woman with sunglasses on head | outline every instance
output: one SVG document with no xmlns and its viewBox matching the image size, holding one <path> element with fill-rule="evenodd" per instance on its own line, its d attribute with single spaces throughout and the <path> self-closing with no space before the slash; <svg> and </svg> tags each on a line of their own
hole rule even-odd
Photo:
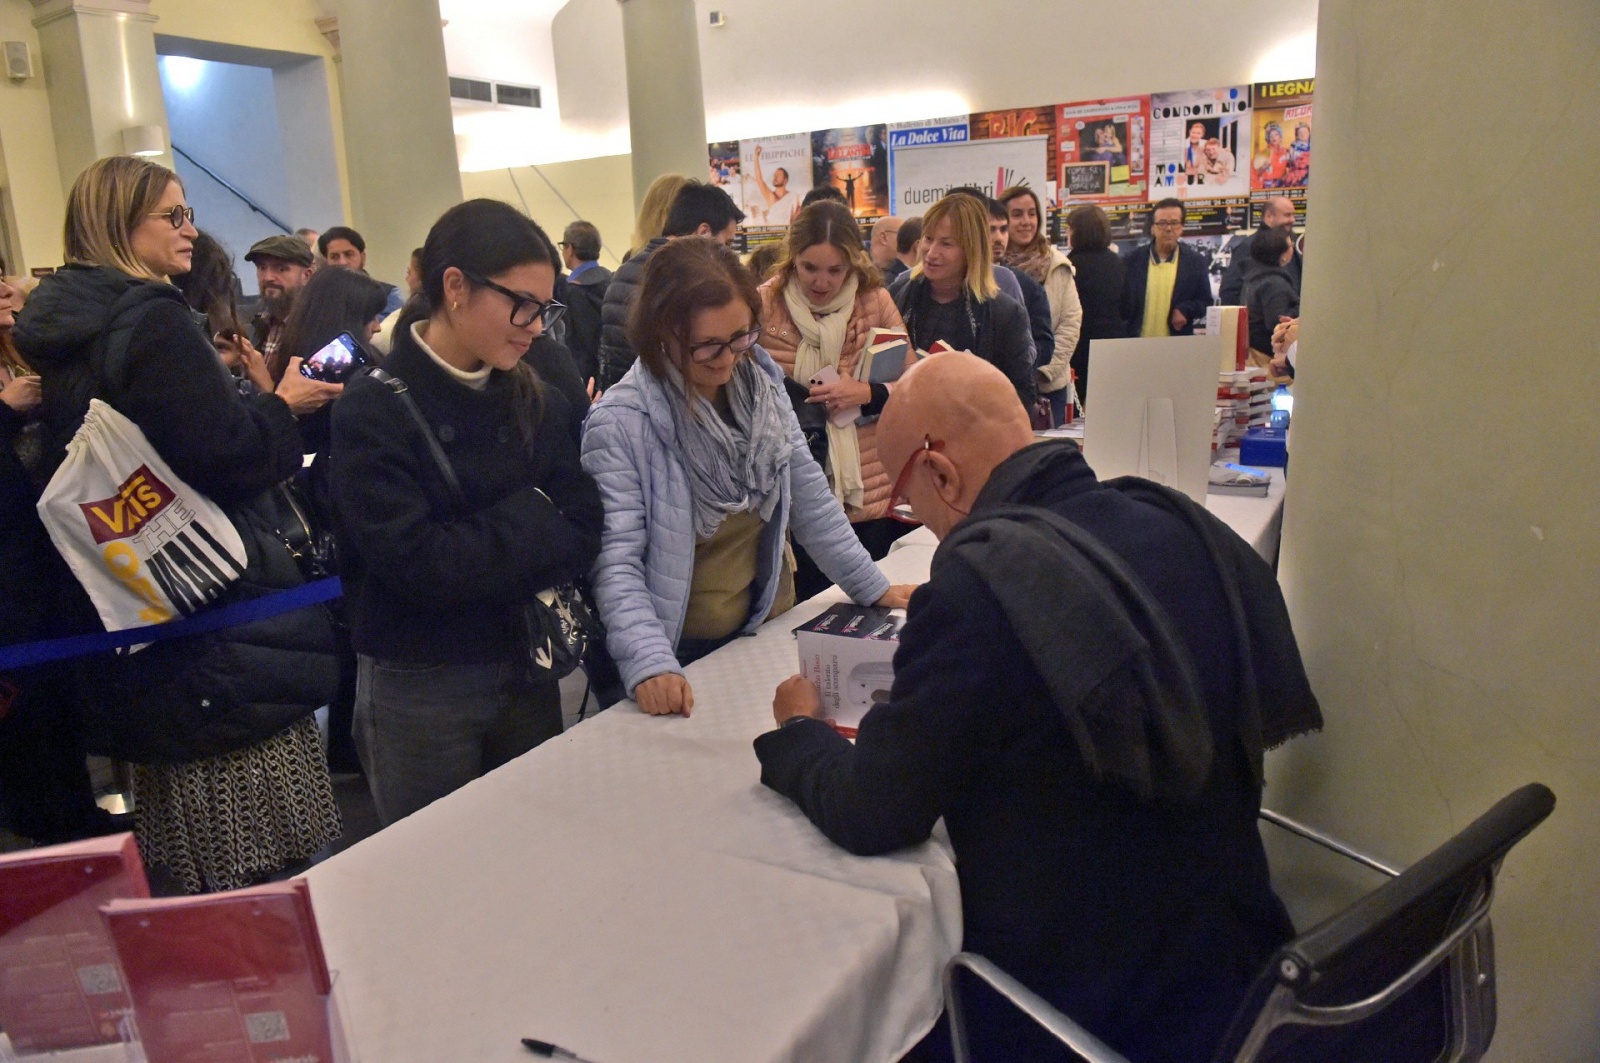
<svg viewBox="0 0 1600 1063">
<path fill-rule="evenodd" d="M 293 412 L 327 401 L 329 387 L 290 372 L 273 393 L 242 400 L 183 296 L 167 279 L 189 271 L 196 231 L 179 176 L 145 159 L 118 155 L 99 160 L 81 172 L 68 195 L 64 242 L 66 267 L 44 278 L 20 315 L 14 334 L 18 347 L 43 378 L 44 480 L 57 469 L 93 398 L 100 398 L 134 423 L 177 477 L 224 508 L 245 541 L 250 563 L 233 594 L 254 594 L 301 583 L 292 559 L 255 515 L 259 497 L 301 466 L 302 446 Z M 189 892 L 243 887 L 308 858 L 341 833 L 314 713 L 332 691 L 331 632 L 321 611 L 307 609 L 213 633 L 158 642 L 132 654 L 105 654 L 79 662 L 87 751 L 131 763 L 139 843 L 147 862 L 166 866 Z M 65 587 L 73 619 L 90 628 L 100 623 L 86 595 L 75 582 Z"/>
<path fill-rule="evenodd" d="M 648 714 L 690 713 L 694 698 L 682 668 L 739 635 L 748 634 L 793 604 L 792 570 L 786 561 L 785 538 L 790 531 L 823 570 L 857 601 L 904 607 L 910 588 L 890 586 L 855 536 L 804 439 L 783 386 L 783 372 L 757 344 L 761 303 L 752 278 L 733 253 L 711 239 L 686 238 L 670 242 L 650 258 L 628 331 L 639 360 L 591 409 L 583 439 L 583 465 L 599 483 L 606 513 L 604 541 L 591 578 L 595 597 L 625 688 Z"/>
<path fill-rule="evenodd" d="M 356 744 L 382 822 L 393 823 L 561 732 L 560 691 L 552 674 L 531 664 L 524 609 L 538 593 L 585 574 L 599 549 L 603 515 L 596 486 L 580 467 L 568 403 L 522 360 L 530 345 L 563 309 L 552 297 L 556 268 L 550 242 L 535 223 L 503 202 L 479 198 L 451 208 L 433 225 L 423 246 L 421 291 L 403 309 L 383 371 L 405 385 L 401 395 L 372 374 L 353 379 L 332 415 L 331 478 L 352 641 L 359 656 L 354 725 Z M 423 430 L 442 452 L 442 466 Z"/>
</svg>

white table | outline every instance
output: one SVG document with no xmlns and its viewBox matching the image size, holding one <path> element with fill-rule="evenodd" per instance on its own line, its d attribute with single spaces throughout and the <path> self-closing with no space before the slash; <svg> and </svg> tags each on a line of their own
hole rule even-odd
<svg viewBox="0 0 1600 1063">
<path fill-rule="evenodd" d="M 1283 468 L 1268 468 L 1272 478 L 1267 497 L 1259 497 L 1213 494 L 1207 494 L 1206 508 L 1227 523 L 1269 563 L 1275 563 L 1279 545 L 1286 480 Z M 1081 419 L 1069 425 L 1053 429 L 1034 431 L 1036 439 L 1069 439 L 1082 445 L 1085 424 Z M 1214 454 L 1216 460 L 1239 461 L 1238 448 L 1233 447 Z"/>
<path fill-rule="evenodd" d="M 1207 510 L 1227 523 L 1270 564 L 1276 561 L 1281 533 L 1282 516 L 1286 486 L 1285 471 L 1281 468 L 1268 468 L 1272 478 L 1267 497 L 1256 497 L 1208 493 L 1206 500 Z"/>
<path fill-rule="evenodd" d="M 1270 563 L 1274 562 L 1278 550 L 1286 483 L 1283 468 L 1269 468 L 1272 480 L 1266 497 L 1207 494 L 1206 509 L 1225 522 Z M 929 565 L 937 540 L 927 527 L 921 527 L 895 542 L 891 550 L 891 558 L 903 550 L 910 551 L 907 558 L 925 566 Z"/>
<path fill-rule="evenodd" d="M 771 727 L 771 691 L 797 668 L 791 629 L 843 595 L 833 589 L 689 668 L 696 703 L 691 718 L 652 718 L 624 702 L 308 872 L 329 965 L 339 971 L 345 1010 L 361 1063 L 523 1062 L 522 1036 L 555 1042 L 597 1063 L 668 1063 L 672 1061 L 895 1060 L 921 1038 L 940 1012 L 938 974 L 962 937 L 958 883 L 946 838 L 884 858 L 856 858 L 831 845 L 790 802 L 761 786 L 751 740 Z M 909 550 L 886 559 L 881 566 L 898 583 L 926 578 L 926 554 Z"/>
</svg>

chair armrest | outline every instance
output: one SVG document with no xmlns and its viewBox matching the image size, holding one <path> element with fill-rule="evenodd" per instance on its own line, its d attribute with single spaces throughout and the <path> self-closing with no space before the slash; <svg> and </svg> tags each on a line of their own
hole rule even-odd
<svg viewBox="0 0 1600 1063">
<path fill-rule="evenodd" d="M 1124 1057 L 1117 1053 L 1050 1004 L 990 961 L 975 953 L 963 952 L 952 957 L 945 967 L 943 981 L 946 1013 L 949 1019 L 956 1063 L 970 1063 L 965 1017 L 955 986 L 957 968 L 965 968 L 990 986 L 1004 998 L 1088 1063 L 1129 1063 Z"/>
<path fill-rule="evenodd" d="M 1399 870 L 1391 867 L 1331 836 L 1263 806 L 1259 811 L 1259 818 L 1268 822 L 1392 878 L 1400 874 Z"/>
</svg>

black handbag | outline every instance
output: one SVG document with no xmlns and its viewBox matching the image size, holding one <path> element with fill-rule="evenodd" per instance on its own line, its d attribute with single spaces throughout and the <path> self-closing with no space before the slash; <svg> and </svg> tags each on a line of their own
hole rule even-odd
<svg viewBox="0 0 1600 1063">
<path fill-rule="evenodd" d="M 827 409 L 823 405 L 808 403 L 810 393 L 808 388 L 785 375 L 784 386 L 811 454 L 823 469 L 828 469 L 829 446 L 827 432 L 828 418 Z"/>
<path fill-rule="evenodd" d="M 523 606 L 522 613 L 530 676 L 560 680 L 582 664 L 594 641 L 603 641 L 597 616 L 590 603 L 582 578 L 542 591 Z M 413 400 L 405 382 L 379 368 L 372 368 L 369 374 L 394 393 L 421 434 L 458 510 L 465 511 L 466 501 L 459 479 L 430 427 Z"/>
</svg>

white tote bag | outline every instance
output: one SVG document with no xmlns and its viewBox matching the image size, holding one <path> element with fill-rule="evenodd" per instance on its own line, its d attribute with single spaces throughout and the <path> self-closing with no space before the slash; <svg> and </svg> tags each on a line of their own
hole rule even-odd
<svg viewBox="0 0 1600 1063">
<path fill-rule="evenodd" d="M 231 521 L 215 503 L 180 480 L 160 457 L 138 426 L 102 400 L 92 399 L 84 421 L 68 445 L 64 461 L 45 488 L 37 509 L 56 547 L 90 597 L 107 631 L 165 622 L 192 613 L 215 600 L 244 573 L 247 558 L 244 543 Z"/>
</svg>

